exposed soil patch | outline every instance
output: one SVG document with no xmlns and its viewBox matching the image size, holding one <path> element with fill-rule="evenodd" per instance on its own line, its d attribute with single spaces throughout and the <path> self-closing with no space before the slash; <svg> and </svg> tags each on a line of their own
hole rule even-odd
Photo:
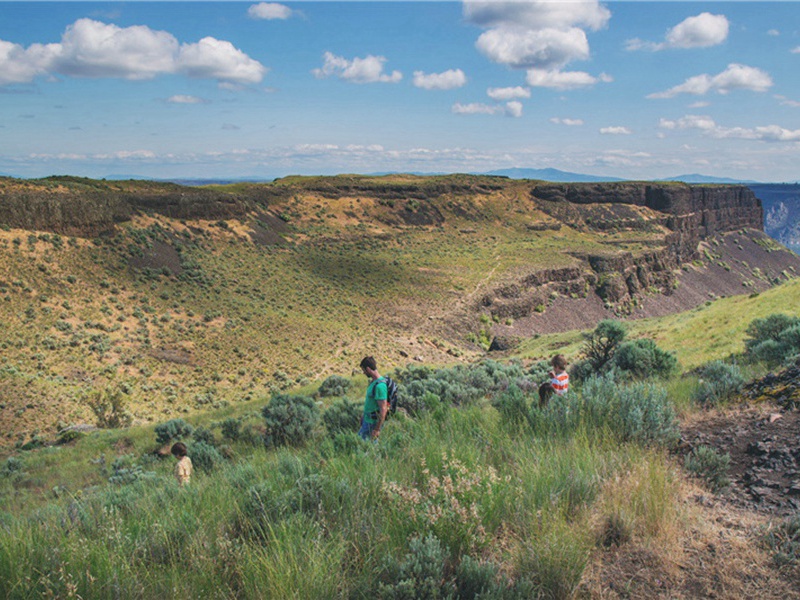
<svg viewBox="0 0 800 600">
<path fill-rule="evenodd" d="M 167 243 L 157 240 L 152 240 L 152 247 L 144 251 L 143 255 L 131 257 L 129 261 L 130 266 L 136 269 L 143 269 L 147 268 L 157 270 L 168 269 L 172 275 L 178 276 L 182 273 L 182 269 L 180 255 L 174 247 Z"/>
<path fill-rule="evenodd" d="M 757 408 L 747 408 L 719 413 L 715 412 L 704 415 L 698 420 L 685 426 L 683 430 L 683 452 L 687 454 L 694 448 L 703 445 L 712 447 L 721 453 L 728 453 L 731 458 L 730 476 L 731 484 L 719 497 L 732 505 L 764 514 L 778 516 L 788 516 L 800 510 L 800 412 L 786 409 L 773 405 L 764 405 Z"/>
</svg>

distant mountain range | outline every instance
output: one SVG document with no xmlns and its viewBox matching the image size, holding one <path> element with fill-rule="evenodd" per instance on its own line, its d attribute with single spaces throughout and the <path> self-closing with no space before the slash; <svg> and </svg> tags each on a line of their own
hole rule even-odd
<svg viewBox="0 0 800 600">
<path fill-rule="evenodd" d="M 581 182 L 618 182 L 631 180 L 616 177 L 592 175 L 565 171 L 553 168 L 536 169 L 515 167 L 484 172 L 476 172 L 470 173 L 476 175 L 501 176 L 513 179 L 525 179 L 564 183 Z M 110 180 L 143 180 L 166 181 L 183 185 L 192 186 L 248 182 L 255 183 L 272 182 L 275 177 L 253 176 L 222 178 L 193 178 L 189 177 L 177 178 L 166 178 L 162 179 L 132 174 L 109 174 L 103 179 Z M 667 181 L 682 182 L 690 184 L 761 184 L 758 181 L 714 176 L 693 173 L 669 177 L 654 179 L 649 181 Z M 407 174 L 424 176 L 447 175 L 443 172 L 398 172 L 379 172 L 366 174 L 372 176 Z"/>
</svg>

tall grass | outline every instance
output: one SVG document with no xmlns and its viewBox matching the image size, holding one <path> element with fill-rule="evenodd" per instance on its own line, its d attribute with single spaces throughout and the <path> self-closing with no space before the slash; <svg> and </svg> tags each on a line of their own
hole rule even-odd
<svg viewBox="0 0 800 600">
<path fill-rule="evenodd" d="M 122 485 L 106 485 L 57 499 L 34 511 L 6 513 L 0 519 L 0 597 L 17 598 L 44 596 L 98 598 L 138 597 L 287 598 L 392 597 L 402 589 L 422 589 L 431 582 L 400 582 L 433 548 L 442 553 L 442 589 L 468 588 L 476 572 L 499 570 L 505 579 L 488 578 L 521 598 L 530 593 L 552 598 L 567 598 L 575 589 L 598 539 L 598 516 L 621 512 L 629 528 L 649 535 L 674 516 L 668 509 L 674 494 L 659 451 L 646 449 L 635 437 L 623 443 L 609 424 L 586 418 L 570 430 L 509 426 L 486 401 L 460 408 L 440 407 L 417 418 L 392 418 L 378 443 L 340 443 L 330 437 L 299 450 L 270 450 L 237 444 L 240 458 L 208 474 L 197 473 L 188 489 L 179 487 L 165 469 L 155 468 L 156 476 Z M 620 480 L 627 481 L 628 496 L 613 491 Z"/>
</svg>

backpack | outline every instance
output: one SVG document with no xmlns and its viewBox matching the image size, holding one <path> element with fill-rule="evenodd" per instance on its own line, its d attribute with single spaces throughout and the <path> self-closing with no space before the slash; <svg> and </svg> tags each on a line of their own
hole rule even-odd
<svg viewBox="0 0 800 600">
<path fill-rule="evenodd" d="M 388 376 L 383 377 L 387 387 L 387 400 L 389 404 L 389 414 L 393 414 L 396 412 L 398 400 L 398 387 L 397 383 Z"/>
</svg>

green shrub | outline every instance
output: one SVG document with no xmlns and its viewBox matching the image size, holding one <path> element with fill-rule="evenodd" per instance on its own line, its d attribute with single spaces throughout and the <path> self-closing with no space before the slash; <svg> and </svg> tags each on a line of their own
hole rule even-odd
<svg viewBox="0 0 800 600">
<path fill-rule="evenodd" d="M 348 392 L 352 385 L 352 382 L 346 378 L 335 374 L 326 378 L 321 385 L 318 392 L 321 397 L 343 396 Z"/>
<path fill-rule="evenodd" d="M 784 566 L 797 565 L 800 561 L 800 515 L 796 515 L 786 519 L 778 525 L 770 528 L 765 536 L 765 544 L 773 553 L 774 559 L 778 566 Z"/>
<path fill-rule="evenodd" d="M 386 559 L 384 579 L 379 584 L 377 597 L 387 599 L 407 600 L 422 598 L 431 600 L 451 598 L 454 592 L 454 586 L 446 577 L 447 550 L 434 535 L 430 534 L 424 539 L 416 538 L 411 540 L 409 552 L 398 562 Z"/>
<path fill-rule="evenodd" d="M 602 372 L 606 366 L 613 358 L 618 348 L 627 335 L 627 329 L 624 323 L 610 319 L 606 319 L 599 322 L 595 329 L 590 333 L 584 335 L 583 354 L 590 364 L 594 373 Z"/>
<path fill-rule="evenodd" d="M 90 392 L 87 399 L 87 403 L 94 414 L 96 418 L 96 423 L 98 428 L 119 428 L 129 426 L 133 421 L 133 416 L 127 409 L 127 395 L 120 389 L 111 390 L 107 388 Z"/>
<path fill-rule="evenodd" d="M 193 467 L 201 471 L 208 473 L 214 470 L 216 466 L 223 462 L 224 458 L 214 446 L 203 441 L 194 441 L 188 448 L 188 454 L 192 462 Z"/>
<path fill-rule="evenodd" d="M 313 430 L 319 419 L 319 410 L 313 399 L 305 396 L 281 394 L 276 394 L 263 409 L 262 414 L 265 420 L 266 429 L 264 438 L 265 444 L 269 447 L 276 447 L 285 445 L 296 446 L 301 446 L 311 437 Z"/>
<path fill-rule="evenodd" d="M 224 439 L 232 441 L 238 441 L 241 436 L 241 421 L 235 418 L 228 418 L 221 423 L 221 433 Z"/>
<path fill-rule="evenodd" d="M 520 388 L 516 385 L 512 384 L 509 388 L 497 394 L 492 401 L 492 405 L 499 411 L 501 418 L 501 422 L 505 425 L 513 428 L 517 428 L 527 422 L 528 404 L 527 399 Z"/>
<path fill-rule="evenodd" d="M 86 435 L 84 432 L 73 429 L 66 429 L 68 430 L 61 431 L 58 435 L 56 442 L 57 445 L 62 445 L 70 443 L 82 439 Z"/>
<path fill-rule="evenodd" d="M 756 319 L 750 323 L 746 331 L 747 337 L 745 341 L 745 355 L 754 360 L 763 361 L 769 364 L 778 364 L 800 352 L 800 317 L 796 317 L 778 313 L 762 319 Z"/>
<path fill-rule="evenodd" d="M 6 478 L 22 474 L 23 473 L 24 463 L 19 457 L 10 456 L 8 457 L 0 470 L 0 477 Z"/>
<path fill-rule="evenodd" d="M 700 369 L 699 373 L 700 381 L 694 396 L 695 400 L 703 406 L 715 406 L 722 402 L 730 399 L 740 391 L 745 381 L 737 365 L 725 363 L 721 361 L 713 361 Z"/>
<path fill-rule="evenodd" d="M 158 425 L 155 428 L 156 440 L 158 444 L 164 445 L 176 440 L 186 439 L 193 433 L 194 428 L 183 419 L 177 418 Z"/>
<path fill-rule="evenodd" d="M 345 399 L 341 399 L 334 402 L 323 414 L 323 421 L 330 436 L 334 436 L 343 432 L 352 432 L 358 430 L 363 410 L 363 405 L 358 402 L 352 402 Z"/>
<path fill-rule="evenodd" d="M 197 442 L 202 442 L 210 446 L 216 446 L 216 441 L 214 435 L 212 431 L 207 428 L 199 427 L 192 432 L 192 438 Z"/>
<path fill-rule="evenodd" d="M 727 487 L 730 483 L 728 476 L 731 458 L 728 453 L 721 454 L 713 448 L 706 446 L 699 446 L 693 450 L 691 454 L 687 455 L 685 459 L 685 468 L 690 472 L 702 479 L 707 483 L 712 491 L 716 493 Z"/>
<path fill-rule="evenodd" d="M 615 368 L 638 379 L 644 379 L 650 377 L 658 377 L 664 379 L 671 377 L 678 370 L 678 362 L 674 354 L 660 349 L 652 339 L 639 339 L 623 342 L 617 349 L 611 362 Z"/>
<path fill-rule="evenodd" d="M 634 442 L 646 446 L 672 447 L 679 438 L 679 431 L 674 410 L 663 387 L 650 383 L 621 384 L 615 381 L 612 373 L 601 377 L 592 377 L 584 385 L 580 393 L 571 393 L 558 398 L 556 402 L 551 402 L 544 410 L 534 406 L 529 413 L 529 419 L 535 434 L 545 436 L 568 436 L 581 429 L 591 432 L 609 431 L 621 442 Z"/>
<path fill-rule="evenodd" d="M 150 480 L 155 479 L 156 475 L 154 472 L 144 471 L 141 465 L 137 463 L 134 455 L 130 454 L 116 457 L 111 466 L 111 472 L 109 478 L 109 483 L 120 485 L 128 484 L 143 480 Z"/>
</svg>

